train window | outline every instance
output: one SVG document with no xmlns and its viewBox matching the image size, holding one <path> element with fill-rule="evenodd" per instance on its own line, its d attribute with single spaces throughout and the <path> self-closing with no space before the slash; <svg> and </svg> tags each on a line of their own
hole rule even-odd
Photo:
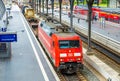
<svg viewBox="0 0 120 81">
<path fill-rule="evenodd" d="M 59 47 L 62 48 L 78 48 L 80 46 L 79 41 L 80 40 L 60 40 L 59 43 Z"/>
<path fill-rule="evenodd" d="M 52 36 L 53 33 L 51 32 L 50 31 L 49 36 Z"/>
<path fill-rule="evenodd" d="M 58 42 L 60 43 L 59 44 L 60 48 L 69 48 L 69 41 L 66 41 L 62 40 Z"/>
<path fill-rule="evenodd" d="M 74 41 L 70 41 L 70 47 L 74 47 L 72 48 L 76 47 L 79 47 L 79 40 L 72 40 Z"/>
</svg>

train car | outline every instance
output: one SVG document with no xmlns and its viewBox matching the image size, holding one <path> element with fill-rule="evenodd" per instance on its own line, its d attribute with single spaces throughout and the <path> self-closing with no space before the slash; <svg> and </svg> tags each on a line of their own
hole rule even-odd
<svg viewBox="0 0 120 81">
<path fill-rule="evenodd" d="M 120 23 L 120 15 L 118 14 L 109 14 L 108 17 L 108 21 L 115 22 L 116 23 Z"/>
<path fill-rule="evenodd" d="M 27 19 L 30 18 L 34 18 L 35 17 L 35 13 L 33 8 L 25 8 L 25 12 L 24 15 Z"/>
<path fill-rule="evenodd" d="M 57 29 L 56 31 L 55 27 L 57 27 L 50 24 L 51 23 L 46 22 L 43 20 L 41 20 L 38 27 L 38 38 L 41 43 L 45 49 L 48 55 L 52 61 L 54 66 L 60 71 L 65 71 L 63 72 L 68 73 L 70 74 L 76 72 L 77 69 L 83 68 L 83 57 L 82 46 L 82 42 L 79 36 L 73 32 L 66 31 L 62 32 L 64 31 L 60 31 Z"/>
<path fill-rule="evenodd" d="M 92 16 L 93 18 L 96 17 L 98 18 L 96 19 L 105 18 L 105 20 L 116 23 L 120 23 L 119 19 L 120 21 L 120 10 L 117 8 L 102 8 L 96 7 L 92 7 Z M 73 12 L 74 10 L 74 14 L 78 14 L 82 15 L 87 16 L 88 10 L 88 8 L 84 6 L 75 6 Z"/>
<path fill-rule="evenodd" d="M 103 11 L 99 12 L 99 18 L 106 18 L 104 19 L 108 20 L 108 17 L 109 13 L 103 12 L 102 12 Z"/>
<path fill-rule="evenodd" d="M 22 11 L 23 15 L 24 15 L 30 26 L 33 31 L 33 32 L 37 38 L 37 32 L 38 26 L 39 18 L 37 18 L 35 17 L 35 13 L 34 9 L 29 6 L 25 6 L 27 5 L 23 6 Z"/>
<path fill-rule="evenodd" d="M 33 32 L 37 38 L 38 32 L 38 25 L 39 19 L 35 18 L 31 18 L 26 20 L 28 21 L 28 22 L 33 31 Z"/>
<path fill-rule="evenodd" d="M 76 14 L 87 15 L 88 13 L 88 8 L 83 6 L 75 6 L 73 12 L 74 10 L 74 14 Z"/>
</svg>

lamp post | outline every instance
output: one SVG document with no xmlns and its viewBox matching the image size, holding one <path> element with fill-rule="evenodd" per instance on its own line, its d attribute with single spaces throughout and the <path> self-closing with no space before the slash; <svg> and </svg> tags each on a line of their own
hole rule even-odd
<svg viewBox="0 0 120 81">
<path fill-rule="evenodd" d="M 38 0 L 36 0 L 37 9 L 36 7 L 37 11 L 37 15 L 38 13 Z"/>
<path fill-rule="evenodd" d="M 92 12 L 92 7 L 94 0 L 86 0 L 88 7 L 88 45 L 87 54 L 91 54 L 92 50 L 91 52 L 91 24 Z"/>
<path fill-rule="evenodd" d="M 34 0 L 34 10 L 36 14 L 36 0 Z"/>
<path fill-rule="evenodd" d="M 31 6 L 32 6 L 33 9 L 34 7 L 34 0 L 32 0 Z"/>
<path fill-rule="evenodd" d="M 48 15 L 48 0 L 46 0 L 47 12 L 47 17 Z"/>
<path fill-rule="evenodd" d="M 73 12 L 74 0 L 69 0 L 70 4 L 70 26 L 72 31 L 74 31 L 73 24 Z"/>
<path fill-rule="evenodd" d="M 39 13 L 41 17 L 41 0 L 39 0 Z"/>
<path fill-rule="evenodd" d="M 54 18 L 54 0 L 51 0 L 52 4 L 52 22 Z"/>
<path fill-rule="evenodd" d="M 60 20 L 60 24 L 61 22 L 61 14 L 62 4 L 62 0 L 59 0 L 59 5 L 60 13 L 59 11 Z"/>
<path fill-rule="evenodd" d="M 43 11 L 42 12 L 44 16 L 44 0 L 42 0 L 42 7 Z"/>
</svg>

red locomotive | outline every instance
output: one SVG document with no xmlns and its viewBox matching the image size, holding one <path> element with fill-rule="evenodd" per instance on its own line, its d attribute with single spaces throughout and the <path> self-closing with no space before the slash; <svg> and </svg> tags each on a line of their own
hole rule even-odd
<svg viewBox="0 0 120 81">
<path fill-rule="evenodd" d="M 72 32 L 64 31 L 65 32 L 61 31 L 57 31 L 53 25 L 50 27 L 50 23 L 46 22 L 43 20 L 41 21 L 40 22 L 38 28 L 38 38 L 41 43 L 47 52 L 48 55 L 52 61 L 55 67 L 59 70 L 61 70 L 65 72 L 66 73 L 72 73 L 76 72 L 76 70 L 80 68 L 82 69 L 83 67 L 83 57 L 82 46 L 82 42 L 79 36 L 76 34 Z"/>
</svg>

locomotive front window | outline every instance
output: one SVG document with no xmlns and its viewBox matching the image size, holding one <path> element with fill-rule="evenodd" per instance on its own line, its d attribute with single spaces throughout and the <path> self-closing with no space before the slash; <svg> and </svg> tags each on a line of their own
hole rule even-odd
<svg viewBox="0 0 120 81">
<path fill-rule="evenodd" d="M 60 40 L 59 43 L 59 47 L 62 48 L 77 48 L 81 45 L 79 45 L 79 40 Z"/>
</svg>

